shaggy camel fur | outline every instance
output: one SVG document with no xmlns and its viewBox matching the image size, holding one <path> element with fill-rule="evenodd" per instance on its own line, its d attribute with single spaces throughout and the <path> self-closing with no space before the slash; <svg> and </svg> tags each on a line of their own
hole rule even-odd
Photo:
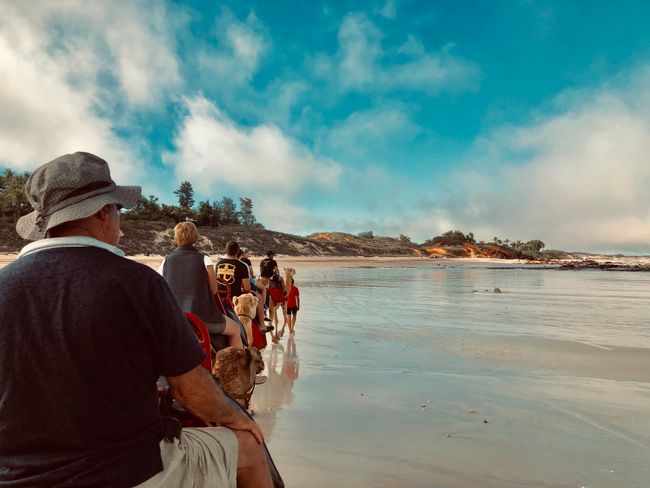
<svg viewBox="0 0 650 488">
<path fill-rule="evenodd" d="M 263 371 L 264 367 L 264 363 L 260 351 L 255 347 L 249 347 L 242 349 L 234 347 L 227 347 L 217 352 L 213 367 L 213 374 L 218 380 L 221 387 L 238 401 L 243 406 L 247 408 L 255 383 L 256 375 Z"/>
<path fill-rule="evenodd" d="M 292 284 L 292 279 L 296 272 L 295 268 L 285 267 L 284 272 L 285 275 L 284 280 L 285 293 L 288 293 L 291 288 Z M 283 323 L 281 331 L 279 333 L 279 337 L 284 336 L 285 328 L 289 322 L 289 318 L 287 312 L 287 305 L 286 300 L 282 303 Z"/>
<path fill-rule="evenodd" d="M 258 299 L 253 293 L 246 293 L 232 298 L 233 307 L 235 312 L 244 326 L 248 340 L 249 345 L 253 343 L 252 321 L 256 315 Z"/>
<path fill-rule="evenodd" d="M 292 285 L 292 280 L 293 276 L 295 276 L 296 272 L 295 268 L 286 267 L 285 269 L 284 267 L 285 277 L 285 290 L 287 293 L 290 289 Z"/>
</svg>

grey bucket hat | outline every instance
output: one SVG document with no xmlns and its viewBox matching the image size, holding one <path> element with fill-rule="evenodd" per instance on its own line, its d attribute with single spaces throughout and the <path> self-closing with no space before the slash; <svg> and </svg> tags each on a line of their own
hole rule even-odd
<svg viewBox="0 0 650 488">
<path fill-rule="evenodd" d="M 37 168 L 28 179 L 25 188 L 26 195 L 34 211 L 20 218 L 16 225 L 16 230 L 21 237 L 28 240 L 36 240 L 44 238 L 48 230 L 63 223 L 85 218 L 95 214 L 107 204 L 118 204 L 125 208 L 133 207 L 141 193 L 141 186 L 119 186 L 111 179 L 109 167 L 106 161 L 92 154 L 84 152 L 64 155 Z"/>
</svg>

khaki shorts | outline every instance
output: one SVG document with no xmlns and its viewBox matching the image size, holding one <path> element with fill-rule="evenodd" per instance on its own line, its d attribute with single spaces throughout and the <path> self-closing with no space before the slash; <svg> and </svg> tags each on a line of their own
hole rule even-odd
<svg viewBox="0 0 650 488">
<path fill-rule="evenodd" d="M 232 431 L 224 427 L 207 427 L 203 428 L 183 428 L 180 440 L 176 439 L 171 443 L 165 440 L 160 442 L 160 447 L 164 470 L 148 480 L 133 488 L 190 488 L 227 487 L 236 488 L 236 482 L 238 455 L 238 445 L 236 436 Z"/>
</svg>

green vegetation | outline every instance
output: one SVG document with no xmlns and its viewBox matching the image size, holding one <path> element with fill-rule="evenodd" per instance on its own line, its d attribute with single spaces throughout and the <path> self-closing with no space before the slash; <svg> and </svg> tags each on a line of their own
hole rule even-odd
<svg viewBox="0 0 650 488">
<path fill-rule="evenodd" d="M 152 195 L 147 198 L 141 197 L 138 203 L 134 208 L 124 212 L 126 220 L 170 220 L 176 222 L 187 220 L 193 220 L 200 226 L 217 227 L 221 225 L 236 224 L 260 227 L 264 227 L 257 221 L 253 211 L 253 200 L 247 197 L 239 198 L 240 204 L 239 210 L 232 198 L 224 196 L 220 201 L 211 202 L 210 200 L 201 201 L 195 206 L 194 191 L 190 182 L 184 181 L 174 193 L 178 197 L 179 206 L 158 204 L 158 198 Z"/>
<path fill-rule="evenodd" d="M 141 197 L 133 208 L 123 212 L 124 221 L 134 221 L 133 234 L 140 227 L 156 223 L 164 228 L 172 227 L 174 223 L 189 219 L 194 221 L 200 226 L 215 228 L 224 225 L 224 233 L 235 234 L 234 229 L 242 225 L 242 232 L 254 233 L 253 229 L 264 229 L 263 225 L 257 221 L 253 211 L 253 200 L 247 197 L 239 197 L 239 209 L 233 198 L 224 196 L 219 200 L 209 200 L 201 201 L 196 204 L 193 186 L 189 181 L 183 181 L 174 193 L 178 200 L 178 205 L 161 204 L 156 196 Z M 384 255 L 392 253 L 411 253 L 433 247 L 442 247 L 451 255 L 487 255 L 501 257 L 533 258 L 534 259 L 559 257 L 564 254 L 560 251 L 544 251 L 545 243 L 537 239 L 527 241 L 504 239 L 495 236 L 489 244 L 483 241 L 477 242 L 472 232 L 466 233 L 459 230 L 450 230 L 419 245 L 412 242 L 409 236 L 401 234 L 396 238 L 379 237 L 371 229 L 357 234 L 359 238 L 365 241 L 361 246 L 372 248 L 372 252 Z M 32 210 L 25 194 L 24 187 L 30 172 L 19 173 L 7 168 L 0 176 L 0 236 L 3 240 L 6 250 L 20 247 L 20 241 L 11 224 L 15 224 L 19 217 L 28 213 Z M 256 238 L 260 247 L 268 246 L 261 232 Z M 351 245 L 348 241 L 343 240 L 336 252 L 340 252 Z M 307 246 L 304 241 L 300 246 Z"/>
<path fill-rule="evenodd" d="M 450 230 L 439 236 L 433 238 L 427 242 L 431 243 L 435 243 L 441 245 L 452 245 L 471 244 L 475 243 L 474 234 L 471 232 L 465 235 L 462 231 L 456 230 Z"/>
<path fill-rule="evenodd" d="M 192 184 L 188 181 L 183 181 L 174 193 L 178 200 L 178 206 L 159 203 L 159 198 L 153 195 L 147 197 L 141 196 L 133 208 L 125 211 L 123 215 L 126 220 L 151 221 L 170 221 L 177 222 L 188 219 L 195 221 L 197 225 L 216 227 L 222 224 L 238 224 L 263 228 L 262 224 L 258 223 L 253 212 L 253 201 L 247 197 L 239 198 L 240 205 L 238 210 L 233 198 L 223 196 L 219 202 L 202 201 L 195 205 L 194 190 Z M 25 184 L 30 175 L 29 172 L 17 173 L 10 169 L 6 169 L 0 176 L 0 221 L 6 222 L 15 224 L 19 217 L 32 211 L 24 190 Z"/>
<path fill-rule="evenodd" d="M 29 172 L 17 173 L 10 169 L 6 169 L 0 176 L 0 215 L 3 221 L 10 221 L 15 224 L 19 217 L 31 211 L 32 209 L 28 201 L 24 190 L 25 184 L 30 174 Z"/>
</svg>

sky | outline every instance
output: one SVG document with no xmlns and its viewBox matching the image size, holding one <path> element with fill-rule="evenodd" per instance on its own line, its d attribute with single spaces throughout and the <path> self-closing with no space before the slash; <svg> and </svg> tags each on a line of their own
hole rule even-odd
<svg viewBox="0 0 650 488">
<path fill-rule="evenodd" d="M 477 239 L 543 240 L 548 248 L 650 255 L 650 9 L 648 1 L 492 0 L 418 1 L 412 0 L 275 2 L 150 1 L 0 0 L 0 168 L 31 170 L 63 154 L 81 150 L 106 158 L 118 184 L 138 184 L 165 203 L 176 203 L 173 192 L 185 179 L 193 184 L 196 200 L 252 197 L 255 215 L 267 228 L 303 235 L 318 231 L 373 232 L 380 235 L 407 235 L 418 243 L 451 229 L 474 233 Z"/>
</svg>

